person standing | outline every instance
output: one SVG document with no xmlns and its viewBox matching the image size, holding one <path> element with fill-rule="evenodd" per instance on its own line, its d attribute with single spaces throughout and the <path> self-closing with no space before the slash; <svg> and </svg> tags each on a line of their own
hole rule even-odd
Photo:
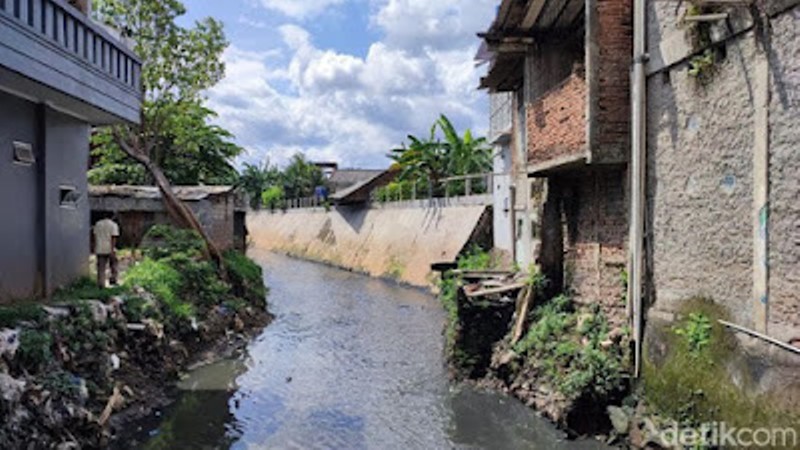
<svg viewBox="0 0 800 450">
<path fill-rule="evenodd" d="M 97 267 L 97 282 L 99 287 L 106 288 L 106 274 L 107 266 L 110 266 L 111 275 L 110 282 L 113 286 L 117 284 L 118 270 L 117 266 L 116 245 L 117 239 L 120 233 L 118 224 L 113 221 L 111 214 L 106 213 L 103 219 L 98 221 L 94 226 L 93 229 Z"/>
</svg>

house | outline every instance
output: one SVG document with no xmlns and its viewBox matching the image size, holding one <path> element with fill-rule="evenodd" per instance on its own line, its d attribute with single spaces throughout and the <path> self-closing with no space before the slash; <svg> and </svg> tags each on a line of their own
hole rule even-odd
<svg viewBox="0 0 800 450">
<path fill-rule="evenodd" d="M 171 224 L 172 220 L 166 211 L 159 189 L 154 186 L 89 186 L 89 204 L 91 208 L 92 222 L 100 219 L 104 213 L 112 213 L 120 227 L 119 245 L 125 247 L 138 247 L 149 228 L 156 224 Z M 245 250 L 247 234 L 245 223 L 246 219 L 247 202 L 244 195 L 232 186 L 178 186 L 173 188 L 175 195 L 191 209 L 210 238 L 220 250 L 234 249 Z"/>
<path fill-rule="evenodd" d="M 632 52 L 631 0 L 531 0 L 525 1 L 503 0 L 488 31 L 480 34 L 491 57 L 489 69 L 481 84 L 491 95 L 493 123 L 496 115 L 503 118 L 492 124 L 490 138 L 496 147 L 495 169 L 508 173 L 506 188 L 496 181 L 496 220 L 505 235 L 494 238 L 513 251 L 516 262 L 523 268 L 535 261 L 550 281 L 551 291 L 570 290 L 578 302 L 600 304 L 613 321 L 620 324 L 625 318 L 621 277 L 626 267 L 627 237 L 627 166 L 630 142 L 630 93 L 629 69 Z"/>
<path fill-rule="evenodd" d="M 25 1 L 0 1 L 0 156 L 0 205 L 4 211 L 0 228 L 0 302 L 46 295 L 79 276 L 88 273 L 90 222 L 86 173 L 90 126 L 138 122 L 141 108 L 140 78 L 141 62 L 128 48 L 79 10 L 64 0 L 29 0 Z"/>
<path fill-rule="evenodd" d="M 646 106 L 645 158 L 646 164 L 645 225 L 645 295 L 651 307 L 647 315 L 648 328 L 669 327 L 688 299 L 701 296 L 723 307 L 732 323 L 758 332 L 780 342 L 800 346 L 800 129 L 800 0 L 781 0 L 768 2 L 721 2 L 698 9 L 661 2 L 647 2 L 646 53 L 650 56 L 645 67 L 646 89 L 641 100 Z M 800 394 L 800 358 L 763 340 L 742 341 L 751 370 L 746 376 L 753 379 L 759 392 L 778 392 L 781 401 L 795 402 Z"/>
</svg>

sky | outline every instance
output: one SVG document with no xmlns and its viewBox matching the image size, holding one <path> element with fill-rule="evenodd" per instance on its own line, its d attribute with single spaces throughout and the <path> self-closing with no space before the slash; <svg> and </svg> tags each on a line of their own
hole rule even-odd
<svg viewBox="0 0 800 450">
<path fill-rule="evenodd" d="M 440 113 L 446 114 L 460 131 L 468 127 L 483 136 L 488 128 L 488 95 L 477 89 L 479 78 L 486 68 L 475 68 L 474 57 L 480 42 L 475 33 L 486 30 L 494 14 L 498 0 L 183 0 L 189 13 L 181 20 L 184 26 L 209 15 L 222 21 L 230 44 L 224 54 L 227 77 L 207 93 L 208 105 L 220 115 L 215 122 L 234 133 L 237 143 L 247 150 L 237 164 L 269 162 L 282 165 L 295 153 L 302 152 L 313 161 L 337 161 L 341 167 L 384 168 L 389 164 L 386 154 L 404 142 L 407 135 L 426 136 Z"/>
</svg>

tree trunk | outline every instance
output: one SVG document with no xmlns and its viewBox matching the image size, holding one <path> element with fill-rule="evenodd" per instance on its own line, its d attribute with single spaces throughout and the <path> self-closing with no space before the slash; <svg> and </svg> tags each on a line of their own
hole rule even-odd
<svg viewBox="0 0 800 450">
<path fill-rule="evenodd" d="M 159 166 L 155 163 L 142 151 L 137 151 L 136 146 L 130 146 L 115 130 L 114 134 L 116 142 L 125 153 L 145 167 L 150 174 L 161 193 L 162 200 L 169 216 L 177 226 L 191 229 L 198 233 L 204 242 L 204 257 L 215 262 L 219 270 L 220 275 L 226 279 L 222 255 L 219 249 L 204 230 L 192 211 L 174 194 L 169 181 Z"/>
</svg>

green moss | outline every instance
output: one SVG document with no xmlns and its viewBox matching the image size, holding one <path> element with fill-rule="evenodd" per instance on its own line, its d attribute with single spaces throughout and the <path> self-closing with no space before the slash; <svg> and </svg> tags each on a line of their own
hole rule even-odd
<svg viewBox="0 0 800 450">
<path fill-rule="evenodd" d="M 752 381 L 746 378 L 748 373 L 741 358 L 741 352 L 734 336 L 719 323 L 717 319 L 727 319 L 727 314 L 724 309 L 707 299 L 697 298 L 685 302 L 677 325 L 662 334 L 667 353 L 657 365 L 650 356 L 650 350 L 645 348 L 643 371 L 643 383 L 645 400 L 660 413 L 691 427 L 712 421 L 723 422 L 735 427 L 775 426 L 783 424 L 796 424 L 797 418 L 776 409 L 770 398 L 764 395 L 749 394 Z M 730 371 L 735 371 L 743 378 L 739 381 L 743 387 L 736 386 L 731 378 Z"/>
</svg>

